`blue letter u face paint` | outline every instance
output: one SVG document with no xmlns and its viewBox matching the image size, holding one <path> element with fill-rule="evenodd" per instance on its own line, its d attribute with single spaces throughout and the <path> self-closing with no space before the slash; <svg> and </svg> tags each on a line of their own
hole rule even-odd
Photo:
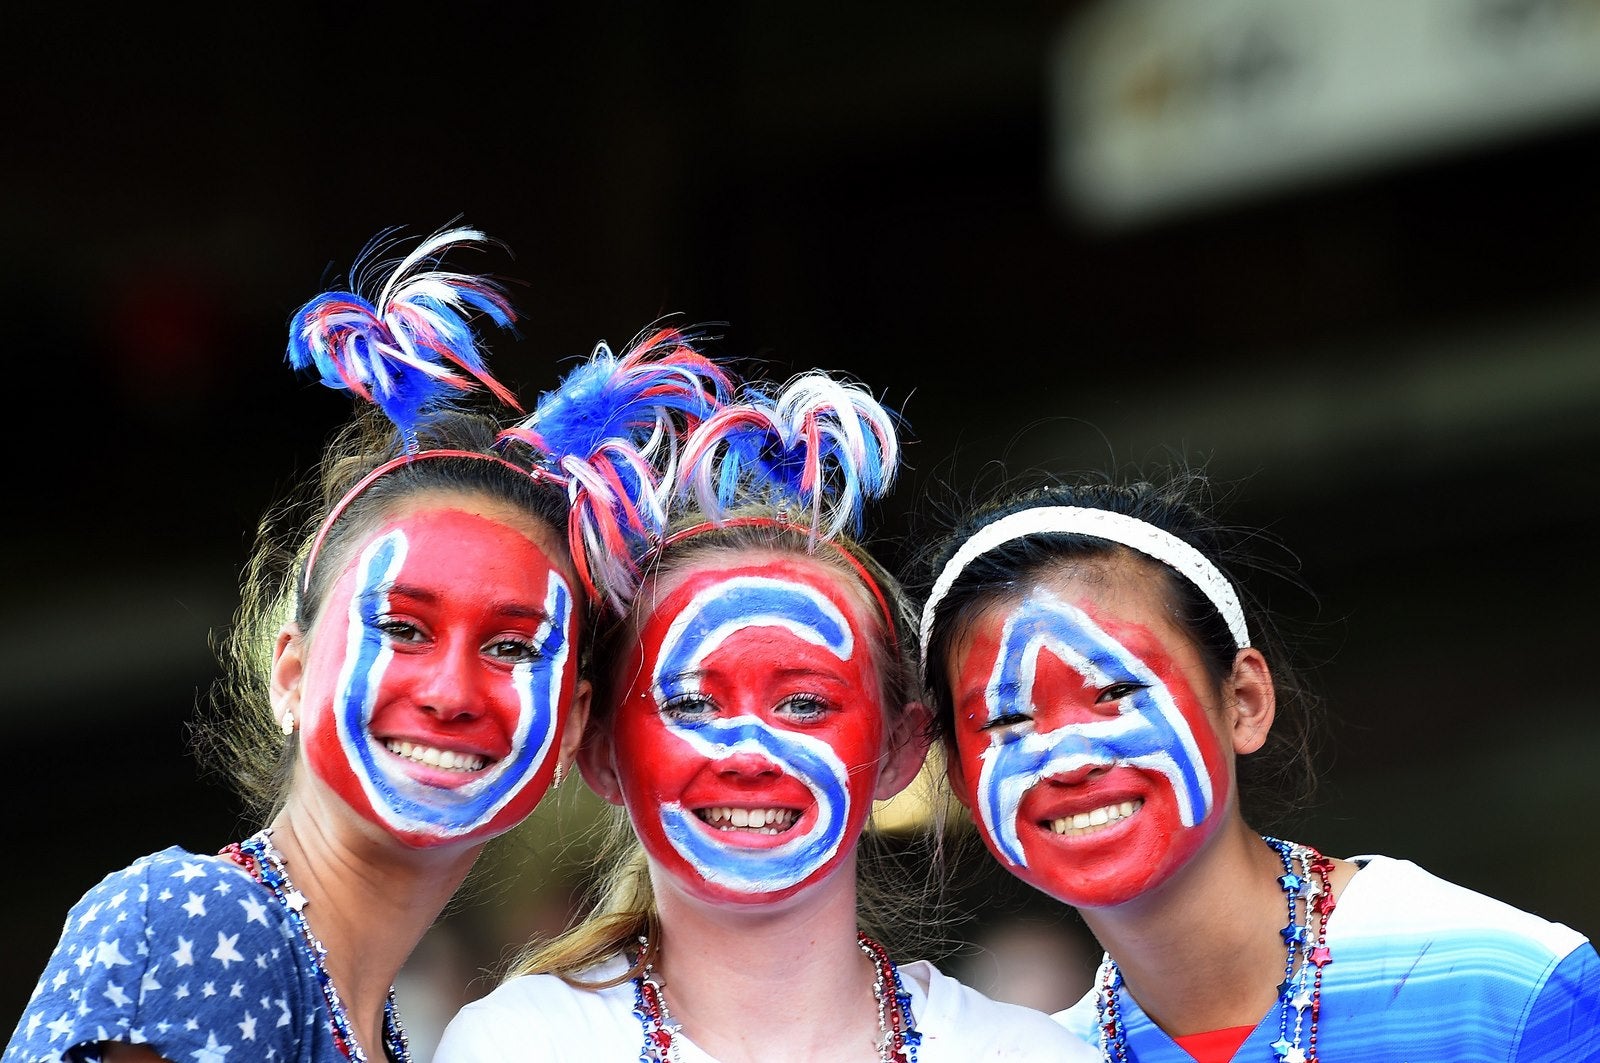
<svg viewBox="0 0 1600 1063">
<path fill-rule="evenodd" d="M 871 806 L 883 741 L 883 714 L 875 667 L 862 639 L 861 608 L 841 585 L 844 578 L 824 564 L 799 558 L 775 558 L 759 564 L 746 559 L 724 568 L 708 561 L 690 565 L 644 622 L 629 674 L 635 677 L 614 718 L 617 765 L 629 814 L 648 853 L 696 896 L 755 904 L 781 898 L 825 877 L 852 852 Z"/>
<path fill-rule="evenodd" d="M 439 509 L 414 512 L 374 535 L 335 586 L 317 634 L 306 697 L 317 707 L 306 720 L 306 755 L 312 769 L 362 815 L 416 846 L 486 838 L 512 827 L 532 810 L 548 785 L 553 751 L 577 678 L 572 651 L 573 599 L 567 583 L 538 546 L 513 526 L 459 510 Z"/>
<path fill-rule="evenodd" d="M 982 616 L 956 654 L 957 744 L 977 823 L 993 853 L 1015 874 L 1061 900 L 1084 908 L 1126 901 L 1186 860 L 1210 833 L 1213 811 L 1229 789 L 1224 755 L 1191 678 L 1203 686 L 1205 673 L 1196 652 L 1174 632 L 1159 633 L 1148 603 L 1129 604 L 1123 594 L 1098 603 L 1099 586 L 1075 582 L 1068 596 L 1042 586 L 1009 608 L 992 610 Z"/>
</svg>

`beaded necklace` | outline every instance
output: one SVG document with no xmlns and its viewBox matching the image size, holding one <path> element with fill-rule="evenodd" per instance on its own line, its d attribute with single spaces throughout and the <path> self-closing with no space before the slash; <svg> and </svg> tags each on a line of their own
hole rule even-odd
<svg viewBox="0 0 1600 1063">
<path fill-rule="evenodd" d="M 1285 896 L 1288 920 L 1280 932 L 1285 944 L 1284 980 L 1278 985 L 1279 1037 L 1271 1045 L 1278 1063 L 1318 1063 L 1317 1046 L 1323 968 L 1333 961 L 1326 943 L 1326 924 L 1336 905 L 1330 884 L 1333 862 L 1311 847 L 1264 836 L 1262 840 L 1280 856 L 1285 873 L 1276 879 Z M 1120 1013 L 1120 993 L 1124 981 L 1116 962 L 1106 953 L 1100 968 L 1096 1006 L 1102 1058 L 1105 1063 L 1126 1063 L 1129 1058 L 1125 1030 Z"/>
<path fill-rule="evenodd" d="M 271 828 L 265 828 L 242 842 L 230 844 L 218 853 L 239 864 L 266 887 L 284 908 L 289 920 L 299 934 L 312 960 L 314 972 L 329 1009 L 331 1031 L 336 1045 L 344 1057 L 354 1063 L 368 1063 L 367 1056 L 356 1039 L 345 1008 L 325 964 L 327 951 L 313 933 L 303 914 L 307 899 L 294 885 L 288 875 L 282 856 L 271 843 Z M 387 1058 L 395 1063 L 412 1063 L 408 1039 L 397 1010 L 394 991 L 391 986 L 385 1005 L 384 1047 Z"/>
<path fill-rule="evenodd" d="M 857 945 L 874 965 L 874 993 L 881 1036 L 877 1048 L 880 1063 L 917 1063 L 917 1050 L 921 1040 L 910 1006 L 910 995 L 905 989 L 898 969 L 883 946 L 863 932 L 858 932 Z M 634 1014 L 644 1029 L 644 1043 L 639 1063 L 677 1063 L 675 1041 L 682 1025 L 673 1021 L 667 1006 L 662 985 L 651 963 L 646 963 L 641 974 L 633 979 L 635 994 Z M 648 954 L 648 940 L 642 936 L 639 940 L 641 955 Z"/>
</svg>

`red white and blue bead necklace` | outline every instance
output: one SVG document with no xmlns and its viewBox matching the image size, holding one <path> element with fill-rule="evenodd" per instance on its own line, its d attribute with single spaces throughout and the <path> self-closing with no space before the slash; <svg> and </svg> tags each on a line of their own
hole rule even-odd
<svg viewBox="0 0 1600 1063">
<path fill-rule="evenodd" d="M 290 922 L 298 932 L 311 958 L 315 975 L 329 1009 L 331 1031 L 336 1046 L 350 1063 L 368 1063 L 367 1056 L 356 1039 L 345 1008 L 326 966 L 326 949 L 313 933 L 303 914 L 307 899 L 294 885 L 287 873 L 282 856 L 271 843 L 271 828 L 265 828 L 242 842 L 230 844 L 218 853 L 239 864 L 266 887 L 284 908 Z M 385 1004 L 384 1043 L 387 1058 L 394 1063 L 412 1063 L 408 1039 L 398 1013 L 392 987 Z"/>
<path fill-rule="evenodd" d="M 881 1037 L 877 1047 L 880 1063 L 916 1063 L 921 1036 L 915 1025 L 908 995 L 898 970 L 883 945 L 859 931 L 857 945 L 874 965 L 873 993 L 877 1006 Z M 677 1058 L 674 1049 L 675 1038 L 681 1031 L 681 1025 L 674 1022 L 667 1007 L 662 984 L 648 961 L 641 974 L 634 978 L 635 998 L 634 1014 L 644 1029 L 644 1043 L 639 1063 L 673 1063 Z M 642 936 L 639 940 L 641 955 L 648 955 L 648 941 Z"/>
<path fill-rule="evenodd" d="M 1318 1063 L 1317 1046 L 1323 968 L 1333 961 L 1326 942 L 1326 923 L 1336 904 L 1330 884 L 1333 862 L 1311 847 L 1264 836 L 1264 841 L 1279 855 L 1285 872 L 1277 880 L 1286 898 L 1288 921 L 1280 932 L 1285 944 L 1285 977 L 1278 987 L 1279 1011 L 1279 1037 L 1271 1046 L 1279 1063 Z M 1097 1012 L 1102 1058 L 1107 1063 L 1125 1063 L 1130 1058 L 1119 1003 L 1123 979 L 1116 963 L 1107 953 L 1100 968 Z"/>
</svg>

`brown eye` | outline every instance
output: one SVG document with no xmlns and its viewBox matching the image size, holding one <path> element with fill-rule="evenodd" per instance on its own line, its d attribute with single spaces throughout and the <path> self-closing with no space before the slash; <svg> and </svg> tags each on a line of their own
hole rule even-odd
<svg viewBox="0 0 1600 1063">
<path fill-rule="evenodd" d="M 538 659 L 542 655 L 539 646 L 531 640 L 507 637 L 491 643 L 485 648 L 485 652 L 495 659 L 509 662 L 514 664 Z"/>
<path fill-rule="evenodd" d="M 1147 688 L 1145 684 L 1130 682 L 1120 682 L 1107 687 L 1100 692 L 1096 699 L 1096 704 L 1103 704 L 1120 700 Z"/>
<path fill-rule="evenodd" d="M 415 625 L 407 621 L 395 618 L 384 618 L 377 621 L 375 625 L 389 640 L 398 643 L 414 643 L 422 641 L 424 637 L 423 632 Z"/>
</svg>

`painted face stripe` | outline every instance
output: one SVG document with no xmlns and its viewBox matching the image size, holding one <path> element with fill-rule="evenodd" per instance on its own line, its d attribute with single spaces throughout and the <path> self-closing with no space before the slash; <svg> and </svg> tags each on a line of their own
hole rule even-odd
<svg viewBox="0 0 1600 1063">
<path fill-rule="evenodd" d="M 671 844 L 707 881 L 740 892 L 753 894 L 779 891 L 800 882 L 834 857 L 842 841 L 849 804 L 846 767 L 828 744 L 805 734 L 778 731 L 752 716 L 674 725 L 672 731 L 702 756 L 713 761 L 744 753 L 755 753 L 770 759 L 786 774 L 803 783 L 812 794 L 818 809 L 816 824 L 805 834 L 772 848 L 758 850 L 726 846 L 707 834 L 705 825 L 675 802 L 662 805 L 661 816 L 665 835 Z"/>
<path fill-rule="evenodd" d="M 707 836 L 705 826 L 676 803 L 663 804 L 660 812 L 665 836 L 677 851 L 706 880 L 732 890 L 749 893 L 773 892 L 799 883 L 831 859 L 841 844 L 850 808 L 847 769 L 828 744 L 802 734 L 774 729 L 752 716 L 690 723 L 666 717 L 667 730 L 709 759 L 722 759 L 746 750 L 761 753 L 809 789 L 818 805 L 818 817 L 806 834 L 768 850 L 729 847 Z M 695 595 L 674 620 L 664 638 L 652 680 L 658 702 L 698 690 L 702 663 L 734 633 L 752 628 L 779 627 L 848 661 L 853 653 L 853 633 L 838 606 L 814 588 L 769 577 L 745 576 L 728 579 Z"/>
<path fill-rule="evenodd" d="M 1164 775 L 1174 789 L 1181 823 L 1192 827 L 1209 813 L 1212 797 L 1211 782 L 1192 731 L 1168 689 L 1147 665 L 1104 631 L 1084 612 L 1044 591 L 1037 589 L 1007 622 L 1002 631 L 995 671 L 985 691 L 990 721 L 1014 711 L 1035 715 L 1034 686 L 1039 654 L 1048 650 L 1085 679 L 1086 685 L 1097 688 L 1120 682 L 1139 683 L 1145 688 L 1123 700 L 1118 717 L 1065 725 L 1044 734 L 993 734 L 979 779 L 979 809 L 998 847 L 1015 865 L 1027 867 L 1016 825 L 1017 810 L 1026 791 L 1044 778 L 1088 766 L 1132 765 Z"/>
<path fill-rule="evenodd" d="M 854 638 L 846 618 L 828 598 L 812 588 L 768 577 L 746 576 L 729 579 L 695 595 L 670 626 L 662 642 L 654 679 L 658 698 L 699 689 L 696 680 L 701 664 L 733 634 L 749 628 L 780 627 L 801 640 L 826 648 L 844 662 L 852 659 Z"/>
<path fill-rule="evenodd" d="M 339 737 L 356 770 L 356 776 L 376 813 L 392 829 L 446 838 L 467 834 L 484 826 L 533 779 L 548 754 L 556 732 L 558 706 L 568 653 L 567 624 L 571 609 L 571 591 L 557 572 L 549 573 L 545 606 L 549 621 L 536 659 L 516 664 L 510 676 L 521 706 L 509 754 L 480 777 L 456 789 L 427 786 L 393 768 L 388 752 L 371 736 L 369 727 L 378 689 L 394 654 L 377 622 L 388 611 L 388 594 L 404 564 L 407 544 L 403 531 L 396 530 L 378 539 L 364 552 L 357 570 L 358 591 L 352 598 L 345 672 L 340 681 Z"/>
</svg>

